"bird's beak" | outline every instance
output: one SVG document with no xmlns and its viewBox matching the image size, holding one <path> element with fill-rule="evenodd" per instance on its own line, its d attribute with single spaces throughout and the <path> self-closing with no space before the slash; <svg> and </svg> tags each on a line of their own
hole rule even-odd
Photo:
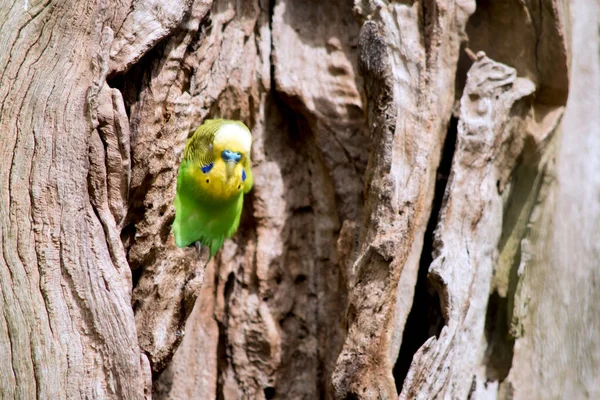
<svg viewBox="0 0 600 400">
<path fill-rule="evenodd" d="M 223 150 L 221 157 L 225 161 L 226 165 L 226 171 L 228 180 L 233 174 L 235 167 L 236 163 L 240 161 L 241 157 L 242 157 L 240 153 L 228 150 Z"/>
<path fill-rule="evenodd" d="M 228 180 L 232 175 L 233 175 L 236 164 L 236 162 L 234 161 L 228 161 L 224 164 L 226 164 L 226 172 Z"/>
</svg>

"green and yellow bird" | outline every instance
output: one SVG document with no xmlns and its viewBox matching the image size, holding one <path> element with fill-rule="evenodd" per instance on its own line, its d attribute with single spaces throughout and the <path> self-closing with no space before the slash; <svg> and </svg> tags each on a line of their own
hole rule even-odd
<svg viewBox="0 0 600 400">
<path fill-rule="evenodd" d="M 239 121 L 217 119 L 215 120 L 206 120 L 195 132 L 189 135 L 185 147 L 183 160 L 179 168 L 175 201 L 176 214 L 173 226 L 175 242 L 178 247 L 186 247 L 198 241 L 209 248 L 211 258 L 222 245 L 225 239 L 231 237 L 238 228 L 243 205 L 244 194 L 249 192 L 253 184 L 250 155 L 252 137 L 248 128 Z"/>
</svg>

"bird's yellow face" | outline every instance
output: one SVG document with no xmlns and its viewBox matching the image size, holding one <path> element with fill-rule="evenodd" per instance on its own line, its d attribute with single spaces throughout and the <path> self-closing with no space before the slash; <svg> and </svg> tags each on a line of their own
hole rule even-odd
<svg viewBox="0 0 600 400">
<path fill-rule="evenodd" d="M 220 128 L 215 137 L 213 144 L 214 159 L 224 163 L 227 180 L 235 176 L 236 171 L 241 175 L 241 171 L 246 160 L 249 156 L 252 138 L 250 134 L 247 130 L 236 124 L 226 124 Z"/>
<path fill-rule="evenodd" d="M 198 184 L 206 194 L 212 199 L 216 201 L 224 201 L 235 198 L 244 190 L 245 182 L 250 172 L 245 170 L 245 166 L 249 166 L 250 148 L 252 139 L 250 133 L 242 127 L 236 124 L 225 124 L 218 131 L 212 144 L 213 159 L 213 163 L 206 166 L 198 167 L 198 171 L 194 174 Z"/>
</svg>

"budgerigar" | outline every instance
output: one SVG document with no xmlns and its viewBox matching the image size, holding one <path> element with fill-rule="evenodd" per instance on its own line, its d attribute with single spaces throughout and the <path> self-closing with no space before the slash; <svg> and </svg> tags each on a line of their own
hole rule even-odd
<svg viewBox="0 0 600 400">
<path fill-rule="evenodd" d="M 238 228 L 242 211 L 244 195 L 249 192 L 253 184 L 250 155 L 252 137 L 248 128 L 239 121 L 217 119 L 215 120 L 206 120 L 195 132 L 189 135 L 185 147 L 183 160 L 179 168 L 175 201 L 176 214 L 173 226 L 176 245 L 181 248 L 190 245 L 197 241 L 210 248 L 211 258 L 222 245 L 225 239 L 231 237 Z"/>
</svg>

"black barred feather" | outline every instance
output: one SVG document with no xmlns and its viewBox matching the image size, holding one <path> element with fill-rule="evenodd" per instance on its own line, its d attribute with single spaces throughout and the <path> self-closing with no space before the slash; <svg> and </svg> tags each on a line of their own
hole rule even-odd
<svg viewBox="0 0 600 400">
<path fill-rule="evenodd" d="M 218 119 L 216 120 L 205 120 L 203 124 L 197 128 L 195 132 L 189 134 L 184 152 L 184 160 L 197 162 L 201 165 L 207 165 L 214 161 L 213 159 L 212 144 L 216 134 L 223 120 Z"/>
<path fill-rule="evenodd" d="M 208 119 L 192 133 L 189 134 L 184 152 L 184 160 L 187 161 L 199 162 L 203 166 L 207 165 L 214 162 L 212 149 L 212 145 L 219 128 L 222 127 L 224 122 L 231 124 L 236 124 L 247 130 L 249 129 L 242 123 L 238 121 L 228 121 L 221 119 Z M 249 154 L 248 156 L 248 163 L 249 161 Z"/>
</svg>

